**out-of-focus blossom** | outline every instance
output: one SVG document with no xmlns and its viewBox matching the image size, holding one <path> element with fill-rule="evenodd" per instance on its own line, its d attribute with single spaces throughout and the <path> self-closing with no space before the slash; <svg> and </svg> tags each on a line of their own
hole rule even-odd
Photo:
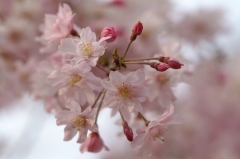
<svg viewBox="0 0 240 159">
<path fill-rule="evenodd" d="M 75 101 L 72 100 L 69 104 L 66 105 L 66 107 L 70 110 L 65 110 L 61 111 L 58 113 L 56 115 L 57 120 L 56 121 L 57 125 L 66 125 L 65 129 L 64 130 L 65 134 L 64 137 L 64 141 L 68 141 L 71 140 L 79 131 L 79 137 L 77 141 L 79 143 L 83 143 L 87 138 L 87 134 L 88 130 L 95 132 L 99 131 L 98 130 L 97 126 L 94 123 L 95 109 L 91 108 L 90 106 L 88 107 L 83 111 L 81 110 L 81 106 Z"/>
<path fill-rule="evenodd" d="M 72 12 L 71 7 L 70 9 L 69 5 L 64 3 L 61 7 L 61 5 L 59 5 L 59 9 L 57 15 L 46 14 L 45 17 L 45 24 L 43 38 L 49 42 L 56 41 L 54 40 L 65 38 L 71 32 L 73 25 L 72 23 L 74 15 Z"/>
<path fill-rule="evenodd" d="M 223 13 L 220 9 L 217 9 L 213 10 L 200 10 L 194 13 L 187 14 L 181 21 L 177 23 L 176 28 L 177 33 L 180 37 L 185 39 L 189 42 L 195 44 L 196 44 L 203 40 L 208 40 L 212 41 L 218 33 L 225 32 L 226 30 L 226 26 L 224 26 L 223 19 Z"/>
<path fill-rule="evenodd" d="M 104 80 L 102 81 L 102 85 L 107 91 L 106 96 L 104 100 L 105 104 L 110 108 L 118 109 L 118 110 L 123 108 L 129 111 L 130 112 L 140 112 L 142 111 L 142 107 L 141 102 L 145 102 L 147 94 L 147 90 L 144 84 L 145 80 L 145 75 L 143 71 L 139 70 L 137 70 L 137 71 L 129 73 L 126 77 L 118 71 L 112 72 L 114 71 L 111 71 L 109 76 L 110 80 L 108 81 Z"/>
<path fill-rule="evenodd" d="M 131 145 L 134 150 L 137 151 L 137 154 L 142 157 L 151 154 L 151 153 L 153 146 L 153 142 L 158 141 L 164 141 L 163 135 L 167 125 L 174 124 L 180 124 L 183 122 L 181 118 L 177 116 L 173 115 L 174 111 L 174 109 L 173 105 L 169 106 L 168 106 L 165 111 L 159 119 L 155 121 L 151 121 L 145 130 L 137 130 L 137 134 L 138 134 L 134 139 Z"/>
<path fill-rule="evenodd" d="M 105 27 L 102 31 L 100 35 L 101 39 L 103 37 L 108 37 L 110 38 L 105 41 L 107 42 L 111 42 L 115 41 L 115 40 L 117 37 L 117 32 L 115 28 L 113 27 Z"/>
</svg>

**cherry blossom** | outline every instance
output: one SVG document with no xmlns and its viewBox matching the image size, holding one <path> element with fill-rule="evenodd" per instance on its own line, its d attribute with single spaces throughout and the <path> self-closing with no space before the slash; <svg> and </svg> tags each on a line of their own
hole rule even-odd
<svg viewBox="0 0 240 159">
<path fill-rule="evenodd" d="M 101 38 L 97 43 L 96 39 L 96 35 L 95 33 L 91 31 L 90 27 L 88 27 L 82 29 L 79 34 L 80 35 L 80 39 L 76 38 L 77 39 L 67 38 L 66 38 L 61 41 L 61 45 L 58 47 L 61 52 L 69 54 L 71 54 L 75 57 L 72 60 L 73 63 L 79 63 L 82 61 L 87 61 L 88 64 L 92 66 L 96 66 L 97 62 L 99 57 L 103 55 L 105 51 L 105 46 L 104 48 L 105 42 L 104 44 L 105 40 L 109 39 L 111 37 L 105 37 Z"/>
<path fill-rule="evenodd" d="M 64 4 L 61 6 L 60 4 L 59 7 L 57 15 L 47 14 L 45 16 L 45 24 L 43 38 L 49 42 L 55 41 L 55 40 L 63 38 L 67 36 L 71 32 L 72 28 L 72 23 L 74 15 L 72 12 L 72 11 L 68 4 Z"/>
<path fill-rule="evenodd" d="M 166 127 L 167 125 L 176 124 L 180 124 L 183 122 L 181 118 L 175 115 L 173 115 L 174 111 L 174 107 L 175 106 L 171 105 L 167 107 L 165 111 L 158 120 L 154 121 L 151 121 L 145 129 L 145 130 L 138 129 L 137 132 L 138 135 L 136 136 L 131 144 L 132 148 L 136 151 L 139 156 L 145 156 L 150 155 L 153 147 L 153 142 L 160 141 L 160 142 L 164 142 L 164 140 L 163 136 L 165 131 L 166 131 Z"/>
<path fill-rule="evenodd" d="M 99 131 L 98 130 L 97 126 L 94 123 L 94 119 L 95 111 L 97 111 L 89 106 L 83 111 L 81 110 L 81 106 L 75 101 L 73 100 L 68 104 L 65 106 L 70 110 L 63 110 L 56 114 L 56 118 L 57 118 L 56 122 L 58 126 L 61 125 L 66 125 L 66 126 L 64 130 L 65 134 L 64 137 L 64 141 L 68 141 L 71 140 L 79 131 L 79 137 L 77 141 L 79 143 L 83 143 L 87 138 L 87 134 L 88 130 L 95 132 Z"/>
<path fill-rule="evenodd" d="M 104 101 L 106 105 L 110 108 L 118 109 L 118 110 L 123 108 L 129 111 L 130 112 L 140 112 L 142 111 L 142 107 L 141 102 L 145 102 L 147 94 L 147 90 L 144 84 L 145 80 L 145 75 L 143 71 L 139 70 L 137 70 L 137 71 L 129 73 L 129 74 L 125 76 L 118 71 L 111 71 L 109 77 L 110 81 L 104 80 L 102 80 L 102 86 L 107 90 L 106 97 Z"/>
</svg>

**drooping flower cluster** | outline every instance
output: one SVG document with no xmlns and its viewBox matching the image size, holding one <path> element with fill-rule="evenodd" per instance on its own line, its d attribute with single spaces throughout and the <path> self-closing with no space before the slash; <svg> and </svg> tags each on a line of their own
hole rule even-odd
<svg viewBox="0 0 240 159">
<path fill-rule="evenodd" d="M 98 130 L 98 114 L 102 107 L 107 107 L 111 109 L 113 114 L 120 113 L 122 121 L 123 131 L 127 138 L 132 144 L 133 149 L 140 155 L 149 155 L 151 152 L 151 143 L 157 139 L 163 140 L 163 133 L 167 125 L 174 123 L 172 122 L 180 123 L 182 119 L 173 117 L 173 108 L 171 100 L 163 104 L 167 109 L 159 119 L 150 121 L 144 117 L 145 112 L 150 110 L 146 103 L 154 101 L 150 98 L 152 90 L 150 86 L 147 74 L 148 70 L 138 69 L 130 71 L 126 69 L 132 64 L 144 64 L 152 71 L 156 72 L 160 77 L 160 72 L 165 72 L 169 67 L 177 71 L 184 65 L 177 60 L 177 58 L 167 54 L 155 58 L 125 59 L 131 45 L 141 36 L 143 29 L 143 24 L 139 21 L 133 26 L 132 33 L 129 37 L 129 43 L 124 53 L 120 54 L 115 48 L 112 55 L 112 63 L 110 64 L 109 58 L 106 52 L 106 47 L 108 43 L 113 42 L 118 39 L 119 31 L 113 27 L 104 27 L 100 35 L 100 39 L 97 41 L 97 35 L 92 31 L 90 27 L 81 28 L 73 24 L 73 14 L 70 8 L 67 4 L 59 5 L 59 10 L 57 15 L 46 15 L 43 33 L 42 39 L 49 42 L 44 46 L 45 51 L 51 51 L 47 47 L 52 46 L 57 50 L 48 54 L 45 62 L 47 71 L 40 69 L 36 74 L 38 78 L 42 79 L 46 78 L 42 87 L 45 91 L 39 91 L 39 86 L 35 85 L 37 97 L 45 100 L 48 111 L 55 110 L 56 112 L 57 125 L 66 125 L 64 131 L 64 141 L 69 141 L 79 132 L 79 136 L 77 142 L 82 144 L 79 151 L 98 152 L 104 148 L 108 150 L 100 136 Z M 134 116 L 141 117 L 146 126 L 145 131 L 136 130 L 138 135 L 134 139 L 134 132 L 131 127 L 135 125 L 128 122 Z M 162 91 L 166 93 L 171 93 L 171 88 Z M 161 65 L 166 65 L 167 69 L 160 69 Z M 100 70 L 103 74 L 96 76 Z M 87 137 L 89 130 L 92 133 Z M 33 82 L 37 80 L 37 78 L 33 78 Z M 158 103 L 155 107 L 161 107 Z M 151 61 L 156 59 L 158 62 Z"/>
<path fill-rule="evenodd" d="M 79 137 L 77 141 L 81 145 L 79 150 L 83 153 L 87 151 L 96 153 L 104 149 L 109 150 L 107 142 L 102 139 L 101 125 L 98 121 L 100 111 L 105 107 L 112 110 L 112 115 L 121 115 L 122 133 L 127 137 L 123 140 L 130 141 L 133 149 L 139 156 L 146 158 L 151 154 L 157 154 L 156 145 L 164 140 L 164 135 L 169 135 L 166 130 L 169 125 L 182 123 L 182 119 L 173 114 L 176 96 L 173 88 L 181 82 L 185 82 L 189 75 L 193 75 L 188 70 L 188 64 L 182 55 L 179 40 L 175 38 L 174 34 L 195 44 L 204 39 L 211 40 L 218 31 L 224 30 L 223 27 L 213 26 L 211 22 L 212 17 L 218 24 L 218 12 L 209 17 L 196 14 L 173 24 L 168 13 L 171 5 L 169 1 L 163 0 L 138 1 L 111 0 L 105 3 L 93 0 L 84 1 L 72 0 L 65 3 L 61 0 L 50 1 L 46 0 L 40 1 L 23 0 L 16 2 L 0 2 L 0 18 L 0 96 L 1 106 L 28 91 L 37 99 L 43 99 L 47 112 L 52 112 L 56 114 L 57 125 L 65 125 L 64 141 L 69 141 L 78 133 Z M 124 15 L 126 22 L 121 19 Z M 221 81 L 224 82 L 224 76 Z"/>
</svg>

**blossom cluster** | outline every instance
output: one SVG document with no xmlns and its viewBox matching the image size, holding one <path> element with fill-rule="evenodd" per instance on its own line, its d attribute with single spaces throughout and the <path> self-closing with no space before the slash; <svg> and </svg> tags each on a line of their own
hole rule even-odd
<svg viewBox="0 0 240 159">
<path fill-rule="evenodd" d="M 45 15 L 45 21 L 43 29 L 43 34 L 39 39 L 46 47 L 58 43 L 56 51 L 47 55 L 48 60 L 44 61 L 51 64 L 47 72 L 41 74 L 47 79 L 45 85 L 41 85 L 42 92 L 39 88 L 35 90 L 37 97 L 44 99 L 48 110 L 55 110 L 57 122 L 57 125 L 66 125 L 64 132 L 64 141 L 70 141 L 77 133 L 79 136 L 77 142 L 81 144 L 80 151 L 98 152 L 103 148 L 110 150 L 104 143 L 99 134 L 98 126 L 100 126 L 97 121 L 99 112 L 104 106 L 112 109 L 113 114 L 120 113 L 123 127 L 123 131 L 127 138 L 131 143 L 133 150 L 135 150 L 139 156 L 147 156 L 151 154 L 153 142 L 164 142 L 164 133 L 168 125 L 182 123 L 182 119 L 174 114 L 174 107 L 171 102 L 175 99 L 171 89 L 171 85 L 168 81 L 175 73 L 167 73 L 168 69 L 178 72 L 184 66 L 175 56 L 165 51 L 163 55 L 160 54 L 153 58 L 152 57 L 128 59 L 127 54 L 130 48 L 142 33 L 144 26 L 139 20 L 132 28 L 132 33 L 129 37 L 129 43 L 123 55 L 117 49 L 113 50 L 112 57 L 112 63 L 107 66 L 101 64 L 100 61 L 106 54 L 106 48 L 119 37 L 116 27 L 108 26 L 104 28 L 98 37 L 89 26 L 82 28 L 73 23 L 74 14 L 69 5 L 65 4 L 59 4 L 59 9 L 57 15 Z M 157 116 L 153 119 L 149 120 L 144 117 L 149 108 L 146 104 L 148 102 L 155 103 L 154 110 L 158 107 L 166 109 L 161 116 Z M 145 126 L 137 128 L 136 135 L 131 127 L 134 127 L 134 122 L 129 122 L 133 116 L 141 118 Z M 134 70 L 129 70 L 128 67 L 132 64 L 142 66 Z M 163 97 L 170 95 L 170 97 L 159 100 L 161 92 Z M 175 54 L 180 50 L 177 46 L 172 53 Z M 99 76 L 94 75 L 97 71 L 104 73 Z M 39 78 L 41 70 L 37 73 Z M 88 131 L 92 133 L 87 137 Z M 153 94 L 158 96 L 151 97 Z M 163 90 L 161 87 L 167 87 Z M 45 78 L 43 77 L 34 80 Z"/>
<path fill-rule="evenodd" d="M 197 14 L 188 22 L 189 17 L 178 22 L 175 26 L 167 14 L 171 8 L 170 2 L 163 0 L 150 0 L 154 3 L 143 2 L 141 3 L 137 0 L 128 1 L 122 0 L 111 0 L 105 3 L 92 0 L 79 1 L 75 0 L 64 3 L 60 0 L 55 2 L 48 2 L 48 0 L 38 1 L 36 6 L 33 1 L 23 0 L 16 6 L 20 7 L 14 13 L 4 9 L 0 12 L 0 39 L 0 64 L 1 70 L 0 84 L 1 106 L 27 91 L 36 99 L 44 100 L 46 111 L 55 114 L 57 126 L 65 125 L 63 141 L 70 141 L 78 134 L 77 144 L 80 144 L 80 152 L 91 152 L 96 153 L 102 150 L 111 151 L 111 147 L 101 138 L 100 123 L 98 122 L 99 112 L 106 108 L 112 111 L 112 116 L 119 114 L 119 118 L 122 128 L 122 138 L 128 141 L 135 154 L 139 157 L 145 158 L 160 155 L 156 146 L 163 142 L 161 149 L 172 139 L 165 139 L 166 135 L 171 134 L 171 124 L 183 124 L 183 119 L 174 113 L 177 98 L 173 88 L 184 82 L 195 84 L 188 77 L 195 76 L 188 67 L 190 63 L 181 53 L 181 44 L 180 37 L 196 46 L 205 39 L 211 40 L 218 31 L 224 30 L 224 26 L 216 29 L 211 25 L 204 25 L 210 21 Z M 122 7 L 127 12 L 125 16 L 130 21 L 123 24 L 120 16 L 111 16 L 116 10 L 120 15 Z M 135 8 L 135 12 L 141 14 L 138 20 L 128 12 Z M 145 7 L 150 7 L 151 11 L 142 13 Z M 14 6 L 10 1 L 3 5 Z M 12 15 L 7 19 L 1 19 L 7 15 Z M 218 22 L 217 14 L 212 17 Z M 111 7 L 114 11 L 106 9 Z M 191 29 L 186 29 L 187 24 Z M 15 26 L 16 21 L 20 24 Z M 171 25 L 176 27 L 167 27 Z"/>
</svg>

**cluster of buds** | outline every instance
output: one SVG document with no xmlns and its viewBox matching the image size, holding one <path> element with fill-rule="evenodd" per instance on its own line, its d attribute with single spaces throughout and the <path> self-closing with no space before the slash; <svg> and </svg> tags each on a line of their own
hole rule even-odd
<svg viewBox="0 0 240 159">
<path fill-rule="evenodd" d="M 158 71 L 162 72 L 166 71 L 169 67 L 169 65 L 165 63 L 152 62 L 151 61 L 150 66 Z"/>
<path fill-rule="evenodd" d="M 151 61 L 150 66 L 158 71 L 163 72 L 170 68 L 175 69 L 179 69 L 185 64 L 180 63 L 177 59 L 171 57 L 167 57 L 161 56 L 158 60 L 163 63 L 156 62 L 152 62 Z"/>
<path fill-rule="evenodd" d="M 185 64 L 180 63 L 177 59 L 171 57 L 167 57 L 161 56 L 159 59 L 159 61 L 164 63 L 168 65 L 170 68 L 175 69 L 179 69 Z"/>
</svg>

